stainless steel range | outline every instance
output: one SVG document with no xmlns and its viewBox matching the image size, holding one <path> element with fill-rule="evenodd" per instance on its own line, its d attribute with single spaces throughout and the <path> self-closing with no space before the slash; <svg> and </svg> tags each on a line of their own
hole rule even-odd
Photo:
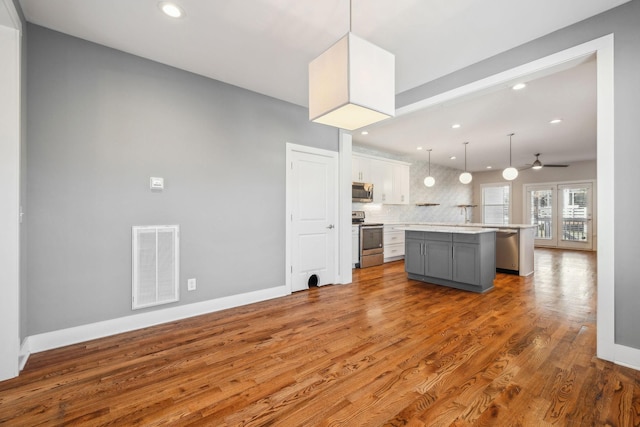
<svg viewBox="0 0 640 427">
<path fill-rule="evenodd" d="M 358 268 L 364 268 L 383 264 L 383 224 L 379 223 L 365 223 L 365 211 L 352 211 L 352 224 L 359 224 L 359 248 L 360 254 Z"/>
</svg>

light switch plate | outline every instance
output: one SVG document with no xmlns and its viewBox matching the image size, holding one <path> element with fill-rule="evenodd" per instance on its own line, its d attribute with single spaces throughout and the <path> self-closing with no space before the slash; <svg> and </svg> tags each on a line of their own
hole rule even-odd
<svg viewBox="0 0 640 427">
<path fill-rule="evenodd" d="M 187 290 L 190 291 L 196 290 L 196 279 L 194 278 L 190 278 L 192 279 L 188 279 L 187 284 Z"/>
</svg>

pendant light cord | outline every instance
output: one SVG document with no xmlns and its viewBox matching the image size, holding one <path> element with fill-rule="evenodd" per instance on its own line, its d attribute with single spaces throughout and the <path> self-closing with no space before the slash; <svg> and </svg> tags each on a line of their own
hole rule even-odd
<svg viewBox="0 0 640 427">
<path fill-rule="evenodd" d="M 464 143 L 465 149 L 465 172 L 467 172 L 467 146 L 468 142 L 466 142 Z"/>
<path fill-rule="evenodd" d="M 508 166 L 512 167 L 512 137 L 514 134 L 515 133 L 511 133 L 510 135 L 509 133 L 510 143 L 510 165 Z"/>
</svg>

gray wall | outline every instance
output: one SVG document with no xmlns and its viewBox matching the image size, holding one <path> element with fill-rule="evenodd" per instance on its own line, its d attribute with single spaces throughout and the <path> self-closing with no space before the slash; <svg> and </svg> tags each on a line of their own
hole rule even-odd
<svg viewBox="0 0 640 427">
<path fill-rule="evenodd" d="M 636 167 L 640 154 L 640 77 L 640 0 L 634 0 L 619 7 L 478 63 L 399 95 L 397 99 L 397 108 L 463 85 L 608 34 L 614 33 L 615 136 L 614 173 L 615 187 L 615 209 L 615 341 L 619 344 L 640 349 L 640 290 L 638 283 L 640 268 L 637 258 L 640 253 L 640 238 L 637 223 L 637 217 L 640 210 L 640 199 L 635 196 L 640 178 L 640 168 Z"/>
<path fill-rule="evenodd" d="M 309 122 L 306 109 L 33 25 L 29 25 L 27 103 L 28 107 L 27 182 L 28 228 L 27 255 L 29 273 L 27 287 L 28 318 L 27 335 L 35 334 L 134 314 L 131 310 L 131 229 L 132 225 L 179 224 L 181 228 L 181 304 L 184 304 L 285 285 L 285 142 L 290 142 L 338 151 L 338 130 Z M 155 194 L 148 189 L 151 175 L 165 178 L 165 192 Z M 186 278 L 198 278 L 198 291 L 186 292 Z"/>
</svg>

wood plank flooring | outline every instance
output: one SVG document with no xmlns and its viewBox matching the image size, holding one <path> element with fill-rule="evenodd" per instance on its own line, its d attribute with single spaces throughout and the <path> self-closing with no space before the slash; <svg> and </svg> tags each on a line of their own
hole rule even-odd
<svg viewBox="0 0 640 427">
<path fill-rule="evenodd" d="M 595 358 L 595 257 L 593 253 L 552 250 L 536 250 L 536 275 L 526 278 L 498 273 L 494 290 L 483 295 L 407 280 L 402 261 L 354 271 L 354 284 L 316 288 L 279 299 L 228 310 L 32 355 L 24 371 L 16 379 L 0 382 L 0 424 L 11 426 L 127 426 L 131 425 L 258 426 L 472 426 L 640 426 L 640 373 Z"/>
</svg>

